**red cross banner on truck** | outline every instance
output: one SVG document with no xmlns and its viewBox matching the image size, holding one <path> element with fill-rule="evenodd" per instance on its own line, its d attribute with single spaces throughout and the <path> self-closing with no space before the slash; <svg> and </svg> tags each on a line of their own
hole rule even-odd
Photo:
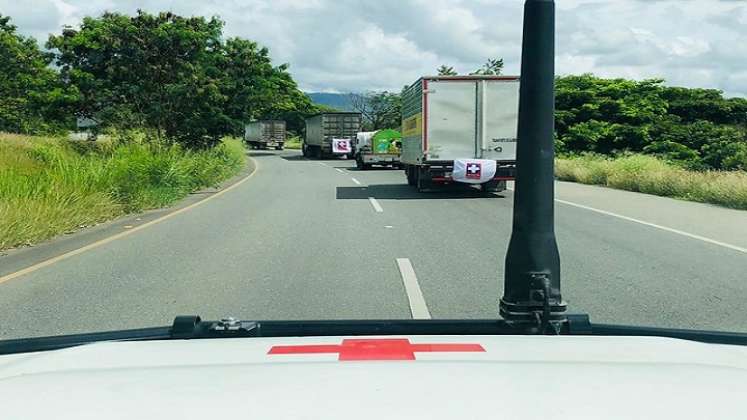
<svg viewBox="0 0 747 420">
<path fill-rule="evenodd" d="M 346 154 L 351 152 L 350 139 L 333 139 L 332 142 L 333 153 L 338 154 Z"/>
<path fill-rule="evenodd" d="M 452 175 L 453 180 L 458 182 L 478 184 L 486 182 L 490 180 L 495 176 L 497 168 L 497 164 L 495 160 L 475 159 L 456 159 L 454 162 L 454 167 Z"/>
</svg>

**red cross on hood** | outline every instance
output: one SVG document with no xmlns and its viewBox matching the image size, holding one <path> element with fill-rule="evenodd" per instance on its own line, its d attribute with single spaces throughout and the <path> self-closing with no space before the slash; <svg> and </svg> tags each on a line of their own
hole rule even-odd
<svg viewBox="0 0 747 420">
<path fill-rule="evenodd" d="M 381 360 L 416 360 L 415 352 L 485 352 L 484 348 L 479 344 L 463 344 L 453 343 L 431 344 L 413 344 L 406 338 L 396 339 L 343 339 L 342 344 L 306 345 L 286 345 L 274 346 L 269 350 L 268 355 L 291 354 L 338 353 L 340 361 Z"/>
</svg>

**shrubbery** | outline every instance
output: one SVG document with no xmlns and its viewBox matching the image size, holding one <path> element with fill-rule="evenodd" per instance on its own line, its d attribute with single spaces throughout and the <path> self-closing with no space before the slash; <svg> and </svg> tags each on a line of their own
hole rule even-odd
<svg viewBox="0 0 747 420">
<path fill-rule="evenodd" d="M 691 171 L 652 156 L 640 155 L 625 155 L 614 159 L 598 155 L 585 154 L 580 156 L 557 158 L 555 168 L 557 179 L 605 186 L 632 191 L 716 204 L 734 208 L 747 210 L 747 173 L 740 171 Z"/>
<path fill-rule="evenodd" d="M 90 142 L 68 141 L 57 138 L 33 137 L 6 134 L 0 137 L 0 249 L 38 241 L 79 227 L 111 219 L 125 213 L 167 205 L 199 188 L 213 185 L 237 172 L 244 163 L 244 147 L 238 139 L 227 139 L 215 147 L 204 150 L 189 150 L 179 145 L 132 141 L 123 142 L 111 141 Z"/>
<path fill-rule="evenodd" d="M 694 170 L 747 170 L 747 100 L 740 98 L 725 99 L 720 91 L 709 89 L 692 89 L 662 86 L 662 80 L 633 81 L 622 79 L 603 79 L 588 75 L 559 77 L 556 82 L 556 150 L 563 155 L 588 152 L 612 156 L 627 152 L 650 154 L 677 163 Z"/>
</svg>

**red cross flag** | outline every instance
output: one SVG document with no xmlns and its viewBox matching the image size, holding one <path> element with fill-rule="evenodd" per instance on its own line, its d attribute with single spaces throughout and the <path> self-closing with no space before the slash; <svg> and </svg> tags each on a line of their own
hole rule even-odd
<svg viewBox="0 0 747 420">
<path fill-rule="evenodd" d="M 333 153 L 340 154 L 346 154 L 351 152 L 351 147 L 349 139 L 332 139 L 332 145 Z"/>
<path fill-rule="evenodd" d="M 415 352 L 485 352 L 484 348 L 479 344 L 438 343 L 432 344 L 413 344 L 407 339 L 396 339 L 344 339 L 341 344 L 303 345 L 286 345 L 272 346 L 267 355 L 337 353 L 339 361 L 402 360 L 416 360 Z"/>
<path fill-rule="evenodd" d="M 495 176 L 497 169 L 497 162 L 493 160 L 479 159 L 456 159 L 454 163 L 452 174 L 452 178 L 454 181 L 473 184 L 484 183 L 489 181 Z"/>
<path fill-rule="evenodd" d="M 466 177 L 472 179 L 480 179 L 481 175 L 481 171 L 482 167 L 481 163 L 474 162 L 470 162 L 466 167 Z"/>
</svg>

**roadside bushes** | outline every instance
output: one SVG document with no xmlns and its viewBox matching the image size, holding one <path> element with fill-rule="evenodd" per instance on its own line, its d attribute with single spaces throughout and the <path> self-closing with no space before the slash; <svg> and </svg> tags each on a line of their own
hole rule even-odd
<svg viewBox="0 0 747 420">
<path fill-rule="evenodd" d="M 149 142 L 126 141 L 74 142 L 56 138 L 0 134 L 0 249 L 41 241 L 57 234 L 111 219 L 126 213 L 167 205 L 199 188 L 214 185 L 236 173 L 243 166 L 244 150 L 240 140 L 224 139 L 217 147 L 201 150 L 188 150 L 178 145 L 167 145 Z"/>
<path fill-rule="evenodd" d="M 302 141 L 300 137 L 298 136 L 289 136 L 286 140 L 284 147 L 287 149 L 296 150 L 300 150 L 302 146 Z"/>
<path fill-rule="evenodd" d="M 728 207 L 747 210 L 747 173 L 739 171 L 692 171 L 652 156 L 634 154 L 611 158 L 598 155 L 586 154 L 580 156 L 560 157 L 556 160 L 555 171 L 557 179 L 597 185 L 602 185 L 614 188 L 693 201 L 716 204 Z"/>
<path fill-rule="evenodd" d="M 664 86 L 661 79 L 637 81 L 621 79 L 605 79 L 585 74 L 576 76 L 564 76 L 556 79 L 556 152 L 564 154 L 593 153 L 613 156 L 627 152 L 648 154 L 679 163 L 692 170 L 747 170 L 747 98 L 724 98 L 722 92 L 714 89 L 694 89 Z"/>
</svg>

